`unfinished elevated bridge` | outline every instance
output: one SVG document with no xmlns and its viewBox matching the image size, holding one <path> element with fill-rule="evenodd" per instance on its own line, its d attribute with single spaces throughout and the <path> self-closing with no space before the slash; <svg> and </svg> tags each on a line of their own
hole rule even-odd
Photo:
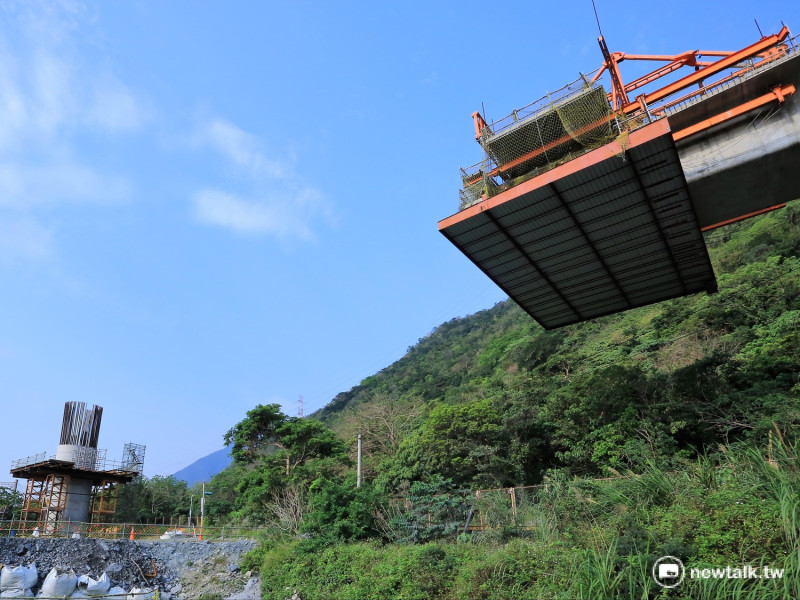
<svg viewBox="0 0 800 600">
<path fill-rule="evenodd" d="M 479 113 L 474 113 L 475 136 L 485 153 L 482 161 L 461 171 L 460 211 L 439 222 L 439 231 L 546 329 L 554 328 L 689 294 L 717 291 L 716 281 L 702 235 L 704 231 L 785 206 L 786 202 L 800 197 L 800 101 L 795 92 L 800 83 L 800 48 L 786 27 L 738 51 L 692 51 L 673 56 L 635 55 L 609 51 L 602 36 L 598 39 L 604 60 L 599 70 L 491 124 Z M 624 61 L 658 61 L 664 65 L 629 83 L 623 81 L 620 66 Z M 681 77 L 684 67 L 693 71 Z"/>
</svg>

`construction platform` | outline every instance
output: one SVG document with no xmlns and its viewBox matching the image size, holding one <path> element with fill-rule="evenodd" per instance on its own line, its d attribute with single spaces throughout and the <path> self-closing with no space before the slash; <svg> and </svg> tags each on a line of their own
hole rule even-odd
<svg viewBox="0 0 800 600">
<path fill-rule="evenodd" d="M 98 406 L 87 407 L 83 402 L 65 402 L 60 443 L 54 456 L 48 456 L 45 452 L 13 461 L 10 471 L 13 477 L 26 480 L 19 520 L 39 528 L 44 535 L 54 534 L 61 522 L 106 522 L 115 514 L 120 488 L 142 474 L 145 450 L 145 445 L 130 443 L 124 444 L 122 461 L 107 460 L 105 449 L 98 449 L 97 445 L 103 408 Z"/>
<path fill-rule="evenodd" d="M 441 232 L 510 296 L 548 329 L 691 293 L 716 290 L 714 274 L 691 203 L 675 145 L 665 119 L 631 132 L 624 155 L 614 141 L 467 209 L 439 223 Z"/>
<path fill-rule="evenodd" d="M 90 481 L 94 484 L 98 484 L 104 481 L 113 481 L 119 483 L 129 483 L 141 473 L 135 467 L 121 468 L 116 467 L 105 470 L 99 470 L 79 467 L 73 462 L 51 458 L 31 464 L 12 468 L 10 472 L 13 477 L 27 479 L 39 479 L 49 475 L 68 476 Z"/>
<path fill-rule="evenodd" d="M 106 522 L 116 511 L 120 486 L 129 483 L 142 473 L 140 467 L 133 465 L 103 469 L 77 465 L 72 461 L 49 458 L 12 467 L 11 473 L 14 477 L 27 479 L 20 515 L 20 521 L 40 524 L 43 534 L 48 535 L 55 531 L 58 523 L 62 521 L 76 521 Z"/>
<path fill-rule="evenodd" d="M 491 124 L 475 113 L 475 136 L 486 154 L 480 163 L 462 170 L 461 211 L 439 222 L 439 231 L 545 328 L 554 328 L 693 293 L 717 291 L 717 284 L 702 235 L 704 231 L 781 207 L 800 195 L 800 101 L 794 92 L 800 84 L 800 51 L 786 28 L 737 52 L 694 51 L 670 57 L 610 53 L 599 38 L 604 64 L 591 80 L 586 77 Z M 622 83 L 619 65 L 624 60 L 661 60 L 668 64 L 628 84 Z M 629 100 L 629 94 L 683 67 L 692 67 L 695 72 L 654 91 Z M 598 77 L 605 72 L 611 77 L 610 93 L 601 86 Z"/>
</svg>

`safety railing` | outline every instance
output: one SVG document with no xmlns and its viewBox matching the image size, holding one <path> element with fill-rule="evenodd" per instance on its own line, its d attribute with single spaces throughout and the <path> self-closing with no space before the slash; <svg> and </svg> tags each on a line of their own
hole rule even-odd
<svg viewBox="0 0 800 600">
<path fill-rule="evenodd" d="M 109 471 L 131 473 L 140 473 L 142 468 L 141 463 L 135 463 L 130 461 L 109 459 L 105 458 L 105 450 L 90 449 L 95 453 L 90 457 L 82 455 L 76 457 L 76 461 L 73 464 L 74 468 L 83 470 L 100 471 Z M 12 471 L 20 468 L 45 462 L 49 460 L 56 460 L 56 455 L 49 455 L 45 452 L 14 460 L 11 466 Z"/>
<path fill-rule="evenodd" d="M 762 73 L 764 69 L 770 69 L 796 56 L 800 48 L 800 34 L 785 41 L 775 54 L 768 59 L 758 61 L 748 60 L 746 66 L 734 73 L 712 82 L 708 83 L 686 95 L 661 105 L 654 110 L 658 112 L 665 112 L 670 115 L 692 106 Z"/>
<path fill-rule="evenodd" d="M 48 460 L 47 452 L 43 452 L 38 454 L 37 454 L 18 459 L 12 462 L 11 466 L 11 470 L 14 470 L 23 467 L 39 463 Z"/>
<path fill-rule="evenodd" d="M 497 135 L 523 121 L 550 110 L 555 106 L 564 102 L 594 87 L 599 87 L 599 84 L 595 85 L 590 84 L 587 78 L 583 74 L 580 78 L 553 92 L 548 93 L 543 97 L 527 105 L 513 111 L 506 116 L 486 124 L 486 133 L 490 135 Z"/>
</svg>

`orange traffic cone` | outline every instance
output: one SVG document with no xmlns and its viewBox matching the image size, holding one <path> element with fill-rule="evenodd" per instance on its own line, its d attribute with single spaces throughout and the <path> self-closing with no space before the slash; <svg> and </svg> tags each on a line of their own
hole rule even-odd
<svg viewBox="0 0 800 600">
<path fill-rule="evenodd" d="M 129 538 L 131 541 L 135 540 L 135 534 L 134 529 L 132 526 Z"/>
</svg>

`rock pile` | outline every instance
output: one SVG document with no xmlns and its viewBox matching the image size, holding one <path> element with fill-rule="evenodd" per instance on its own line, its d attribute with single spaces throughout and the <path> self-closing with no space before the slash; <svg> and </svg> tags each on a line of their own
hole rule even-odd
<svg viewBox="0 0 800 600">
<path fill-rule="evenodd" d="M 247 597 L 259 598 L 258 580 L 251 581 L 250 573 L 241 573 L 238 564 L 241 555 L 255 547 L 256 543 L 252 541 L 222 542 L 158 542 L 119 540 L 25 538 L 0 538 L 0 564 L 13 565 L 28 565 L 35 562 L 39 573 L 37 584 L 31 588 L 34 592 L 39 591 L 47 574 L 55 567 L 74 571 L 77 576 L 85 575 L 97 580 L 105 573 L 114 585 L 126 590 L 159 588 L 162 600 L 189 598 L 195 599 L 204 594 L 217 594 L 221 597 L 227 597 L 247 589 Z"/>
</svg>

